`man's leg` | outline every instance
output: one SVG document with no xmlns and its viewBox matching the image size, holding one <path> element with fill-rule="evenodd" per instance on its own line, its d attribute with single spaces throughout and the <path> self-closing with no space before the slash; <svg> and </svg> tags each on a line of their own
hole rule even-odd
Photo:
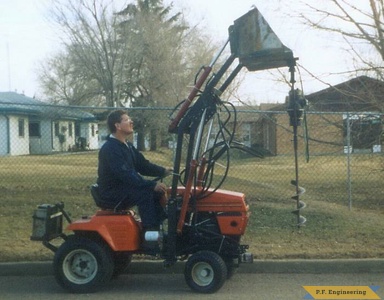
<svg viewBox="0 0 384 300">
<path fill-rule="evenodd" d="M 154 192 L 150 190 L 146 189 L 140 189 L 135 192 L 132 196 L 135 200 L 135 204 L 137 205 L 142 222 L 143 229 L 146 230 L 153 229 L 151 230 L 158 229 L 160 224 L 159 220 L 158 211 L 155 202 L 154 196 Z"/>
<path fill-rule="evenodd" d="M 162 199 L 163 195 L 164 194 L 160 193 L 155 192 L 154 195 L 154 201 L 157 217 L 159 225 L 160 224 L 167 218 L 167 214 L 164 207 L 163 206 L 160 201 Z"/>
</svg>

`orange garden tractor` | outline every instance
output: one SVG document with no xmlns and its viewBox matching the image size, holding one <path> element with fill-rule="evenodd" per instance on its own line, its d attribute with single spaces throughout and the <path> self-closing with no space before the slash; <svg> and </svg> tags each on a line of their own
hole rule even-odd
<svg viewBox="0 0 384 300">
<path fill-rule="evenodd" d="M 140 221 L 131 210 L 104 209 L 97 192 L 97 186 L 92 186 L 91 190 L 94 200 L 100 208 L 93 216 L 71 221 L 62 204 L 50 205 L 40 205 L 35 212 L 32 240 L 42 241 L 45 246 L 54 252 L 53 268 L 55 278 L 60 285 L 71 292 L 78 293 L 86 293 L 95 291 L 115 276 L 124 271 L 130 262 L 133 255 L 140 254 L 153 255 L 164 259 L 164 267 L 170 267 L 179 260 L 185 260 L 185 281 L 192 290 L 202 293 L 212 293 L 221 288 L 227 278 L 231 276 L 240 263 L 252 261 L 253 257 L 247 251 L 248 245 L 241 245 L 241 239 L 246 230 L 249 214 L 249 207 L 244 194 L 220 189 L 229 169 L 229 149 L 236 148 L 249 150 L 234 141 L 236 121 L 236 112 L 234 106 L 221 100 L 220 96 L 244 66 L 250 71 L 254 71 L 287 66 L 294 70 L 295 60 L 291 50 L 283 45 L 256 8 L 235 21 L 229 28 L 229 39 L 209 66 L 204 66 L 197 75 L 195 84 L 187 99 L 175 108 L 168 131 L 176 136 L 172 183 L 168 191 L 168 201 L 164 207 L 168 217 L 159 231 L 148 232 L 143 236 Z M 229 42 L 230 46 L 229 57 L 215 74 L 210 75 L 213 66 L 224 51 Z M 60 237 L 65 241 L 58 247 L 51 241 Z M 62 227 L 64 217 L 69 223 L 64 234 Z M 236 59 L 239 64 L 234 68 L 229 68 Z M 224 167 L 225 171 L 216 170 L 218 165 Z"/>
</svg>

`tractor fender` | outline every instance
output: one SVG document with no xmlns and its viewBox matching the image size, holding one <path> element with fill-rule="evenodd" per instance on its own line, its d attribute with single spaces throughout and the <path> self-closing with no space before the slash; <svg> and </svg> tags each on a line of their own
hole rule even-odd
<svg viewBox="0 0 384 300">
<path fill-rule="evenodd" d="M 80 232 L 86 236 L 87 232 L 92 233 L 97 232 L 100 236 L 110 247 L 114 251 L 135 251 L 140 248 L 141 238 L 141 231 L 139 223 L 135 220 L 133 216 L 129 214 L 121 214 L 99 215 L 97 214 L 89 218 L 89 216 L 75 221 L 69 224 L 66 229 L 75 232 Z"/>
</svg>

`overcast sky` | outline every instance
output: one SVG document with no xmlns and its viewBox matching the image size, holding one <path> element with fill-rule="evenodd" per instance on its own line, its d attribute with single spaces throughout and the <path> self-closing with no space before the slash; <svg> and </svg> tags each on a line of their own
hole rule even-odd
<svg viewBox="0 0 384 300">
<path fill-rule="evenodd" d="M 334 47 L 308 29 L 304 29 L 285 16 L 291 9 L 289 5 L 283 4 L 287 1 L 274 0 L 174 0 L 175 6 L 184 9 L 192 23 L 204 25 L 208 33 L 212 35 L 220 43 L 226 42 L 228 26 L 233 25 L 233 21 L 243 15 L 255 5 L 260 11 L 284 44 L 292 50 L 295 56 L 299 57 L 299 63 L 318 75 L 341 69 L 345 63 L 341 54 L 335 51 Z M 36 73 L 37 67 L 42 63 L 46 57 L 55 52 L 60 44 L 52 29 L 46 20 L 48 0 L 0 0 L 0 91 L 14 91 L 23 92 L 28 96 L 39 95 L 39 90 Z M 282 102 L 289 89 L 289 86 L 277 85 L 270 78 L 268 72 L 254 74 L 247 74 L 244 79 L 241 95 L 246 100 L 252 99 L 256 102 Z M 303 83 L 305 92 L 309 93 L 327 87 L 306 77 Z M 334 84 L 340 82 L 344 78 L 330 78 L 325 79 Z M 289 70 L 281 70 L 285 73 Z"/>
</svg>

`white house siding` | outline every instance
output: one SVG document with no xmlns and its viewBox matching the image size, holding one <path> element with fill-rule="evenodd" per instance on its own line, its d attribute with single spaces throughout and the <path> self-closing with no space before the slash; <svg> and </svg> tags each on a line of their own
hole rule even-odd
<svg viewBox="0 0 384 300">
<path fill-rule="evenodd" d="M 41 149 L 43 152 L 41 153 L 45 154 L 52 153 L 52 135 L 51 121 L 49 120 L 43 120 L 45 121 L 41 121 L 41 130 L 42 134 L 41 141 Z"/>
<path fill-rule="evenodd" d="M 94 123 L 82 123 L 80 126 L 81 137 L 82 137 L 86 138 L 88 149 L 93 150 L 98 149 L 99 145 L 98 144 L 98 124 Z"/>
<path fill-rule="evenodd" d="M 105 142 L 110 133 L 108 128 L 106 124 L 98 124 L 98 148 L 100 149 Z"/>
<path fill-rule="evenodd" d="M 53 120 L 51 129 L 53 134 L 52 135 L 52 145 L 53 151 L 62 151 L 65 149 L 64 145 L 61 144 L 59 140 L 59 135 L 61 132 L 61 127 L 65 125 L 62 122 L 58 121 L 54 121 Z M 57 133 L 55 129 L 57 123 L 58 125 L 58 131 Z"/>
<path fill-rule="evenodd" d="M 40 137 L 30 137 L 30 154 L 47 154 L 52 153 L 52 138 L 51 121 L 49 120 L 41 120 L 40 122 L 39 120 L 40 126 Z"/>
<path fill-rule="evenodd" d="M 90 149 L 96 150 L 94 149 L 99 149 L 98 136 L 98 124 L 96 123 L 91 123 L 91 130 L 93 125 L 93 132 L 91 132 L 90 145 Z"/>
<path fill-rule="evenodd" d="M 76 142 L 75 131 L 75 123 L 72 121 L 68 121 L 66 126 L 67 128 L 67 130 L 65 134 L 66 136 L 66 150 L 70 150 L 71 149 L 75 146 Z M 70 132 L 70 128 L 71 126 L 72 130 Z"/>
<path fill-rule="evenodd" d="M 29 140 L 28 121 L 28 117 L 26 116 L 9 116 L 10 141 L 10 155 L 25 155 L 29 154 Z M 21 136 L 19 136 L 19 120 L 22 120 L 20 119 L 24 120 L 24 134 Z"/>
<path fill-rule="evenodd" d="M 7 155 L 8 153 L 9 146 L 8 129 L 8 119 L 6 116 L 2 115 L 0 115 L 0 155 Z"/>
<path fill-rule="evenodd" d="M 80 112 L 76 113 L 68 109 L 59 108 L 57 109 L 47 106 L 43 103 L 32 98 L 12 92 L 0 92 L 0 155 L 48 154 L 57 151 L 68 151 L 77 149 L 77 143 L 85 139 L 90 149 L 97 149 L 97 124 L 82 123 L 84 118 L 95 118 L 92 114 L 85 112 Z M 24 124 L 21 131 L 19 127 L 19 119 L 23 119 Z M 78 130 L 80 124 L 85 127 L 82 134 Z M 51 119 L 60 116 L 60 120 Z"/>
<path fill-rule="evenodd" d="M 74 147 L 76 143 L 75 128 L 75 123 L 72 121 L 68 121 L 62 120 L 60 121 L 54 121 L 52 122 L 51 131 L 52 143 L 53 151 L 68 151 Z M 64 142 L 60 143 L 59 135 L 64 135 Z M 60 131 L 56 132 L 55 127 L 57 123 L 58 125 L 59 130 Z M 70 123 L 72 127 L 72 134 L 69 129 L 70 127 Z"/>
</svg>

